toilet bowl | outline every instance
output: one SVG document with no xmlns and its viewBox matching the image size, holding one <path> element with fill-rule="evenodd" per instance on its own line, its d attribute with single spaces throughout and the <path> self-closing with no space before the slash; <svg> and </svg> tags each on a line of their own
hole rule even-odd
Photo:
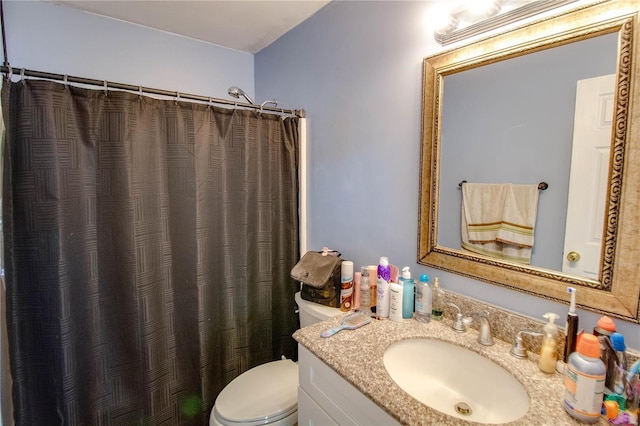
<svg viewBox="0 0 640 426">
<path fill-rule="evenodd" d="M 248 370 L 229 383 L 219 394 L 210 415 L 210 426 L 251 425 L 269 425 L 288 426 L 297 424 L 298 365 L 291 360 L 285 359 L 263 364 Z M 340 309 L 332 308 L 303 300 L 299 292 L 294 295 L 299 309 L 300 326 L 304 327 L 340 314 Z"/>
</svg>

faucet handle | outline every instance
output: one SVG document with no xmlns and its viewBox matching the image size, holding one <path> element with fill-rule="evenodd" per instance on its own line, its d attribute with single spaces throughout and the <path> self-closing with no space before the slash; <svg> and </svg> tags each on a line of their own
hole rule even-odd
<svg viewBox="0 0 640 426">
<path fill-rule="evenodd" d="M 456 304 L 452 302 L 447 302 L 446 304 L 453 307 L 457 310 L 456 318 L 453 324 L 452 325 L 452 329 L 457 332 L 461 333 L 466 331 L 466 329 L 465 325 L 463 321 L 463 315 L 459 306 Z"/>
<path fill-rule="evenodd" d="M 516 337 L 510 352 L 511 355 L 519 359 L 523 359 L 527 358 L 527 352 L 525 347 L 524 347 L 522 335 L 525 334 L 533 336 L 543 336 L 543 333 L 534 330 L 528 329 L 519 331 L 516 335 Z"/>
</svg>

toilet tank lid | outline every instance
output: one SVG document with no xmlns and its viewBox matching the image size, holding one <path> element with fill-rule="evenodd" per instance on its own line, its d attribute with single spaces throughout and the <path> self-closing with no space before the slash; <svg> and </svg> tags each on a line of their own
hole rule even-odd
<svg viewBox="0 0 640 426">
<path fill-rule="evenodd" d="M 287 415 L 295 411 L 297 407 L 298 365 L 291 360 L 287 359 L 263 364 L 246 371 L 226 386 L 218 396 L 215 403 L 215 409 L 217 414 L 229 422 L 240 423 L 247 423 Z"/>
<path fill-rule="evenodd" d="M 309 313 L 320 320 L 320 321 L 331 318 L 341 313 L 340 308 L 334 308 L 308 301 L 302 299 L 300 292 L 296 292 L 294 297 L 299 309 L 303 310 Z"/>
</svg>

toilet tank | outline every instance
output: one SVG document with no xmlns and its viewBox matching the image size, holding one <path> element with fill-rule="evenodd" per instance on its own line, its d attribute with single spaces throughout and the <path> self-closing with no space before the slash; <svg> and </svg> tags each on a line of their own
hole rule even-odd
<svg viewBox="0 0 640 426">
<path fill-rule="evenodd" d="M 301 328 L 305 327 L 332 317 L 341 313 L 340 308 L 333 308 L 312 302 L 301 299 L 300 291 L 295 294 L 295 301 L 298 306 L 300 323 Z"/>
</svg>

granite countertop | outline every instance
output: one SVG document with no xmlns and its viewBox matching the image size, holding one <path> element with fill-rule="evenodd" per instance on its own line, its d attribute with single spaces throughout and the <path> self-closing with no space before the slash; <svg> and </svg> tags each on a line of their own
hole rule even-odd
<svg viewBox="0 0 640 426">
<path fill-rule="evenodd" d="M 517 359 L 508 354 L 512 344 L 496 339 L 493 346 L 484 346 L 477 343 L 478 331 L 470 329 L 463 333 L 457 333 L 452 330 L 450 320 L 435 321 L 425 324 L 409 319 L 397 322 L 386 319 L 374 320 L 368 325 L 352 331 L 343 331 L 329 338 L 320 338 L 320 332 L 341 323 L 341 315 L 296 331 L 293 337 L 364 394 L 402 424 L 410 425 L 425 424 L 452 425 L 463 424 L 475 424 L 440 412 L 421 403 L 402 390 L 387 373 L 383 363 L 383 353 L 393 342 L 413 338 L 431 338 L 450 342 L 470 349 L 492 360 L 512 373 L 524 386 L 530 398 L 530 409 L 523 418 L 508 424 L 519 425 L 582 425 L 566 413 L 562 405 L 564 390 L 563 378 L 560 373 L 548 374 L 542 373 L 537 366 L 537 355 L 531 353 L 529 359 Z M 599 424 L 608 425 L 607 421 L 602 417 Z"/>
</svg>

